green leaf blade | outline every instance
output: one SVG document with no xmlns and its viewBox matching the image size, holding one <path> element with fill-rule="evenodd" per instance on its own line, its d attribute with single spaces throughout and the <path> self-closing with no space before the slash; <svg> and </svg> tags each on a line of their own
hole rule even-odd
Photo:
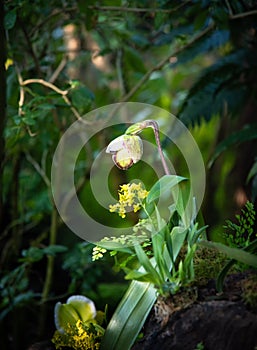
<svg viewBox="0 0 257 350">
<path fill-rule="evenodd" d="M 138 334 L 143 326 L 148 315 L 157 297 L 156 291 L 152 284 L 133 281 L 121 301 L 108 325 L 101 343 L 101 350 L 130 350 L 136 339 Z"/>
<path fill-rule="evenodd" d="M 182 181 L 186 180 L 186 178 L 180 176 L 172 175 L 165 175 L 159 179 L 153 186 L 150 191 L 146 199 L 146 203 L 149 204 L 160 197 L 161 193 L 164 193 L 170 190 L 175 186 L 177 185 Z"/>
</svg>

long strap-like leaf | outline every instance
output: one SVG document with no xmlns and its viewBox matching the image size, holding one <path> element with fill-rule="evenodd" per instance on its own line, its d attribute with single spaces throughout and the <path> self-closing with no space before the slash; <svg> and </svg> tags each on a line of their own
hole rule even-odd
<svg viewBox="0 0 257 350">
<path fill-rule="evenodd" d="M 140 282 L 136 281 L 132 281 L 129 287 L 113 315 L 108 325 L 101 343 L 101 350 L 128 350 L 131 348 L 144 324 L 147 317 L 157 297 L 157 294 L 153 284 Z"/>
<path fill-rule="evenodd" d="M 218 292 L 222 292 L 225 278 L 229 271 L 237 261 L 236 259 L 230 259 L 222 269 L 217 277 L 216 286 Z M 255 240 L 252 242 L 247 246 L 241 249 L 247 252 L 253 252 L 257 250 L 257 240 Z"/>
</svg>

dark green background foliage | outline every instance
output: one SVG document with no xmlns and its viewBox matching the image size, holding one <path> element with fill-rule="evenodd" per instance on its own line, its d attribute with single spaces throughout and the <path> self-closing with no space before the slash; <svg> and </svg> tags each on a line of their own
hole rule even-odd
<svg viewBox="0 0 257 350">
<path fill-rule="evenodd" d="M 256 204 L 257 192 L 257 131 L 256 127 L 257 105 L 257 1 L 252 0 L 136 1 L 60 1 L 56 0 L 42 1 L 15 0 L 4 2 L 5 17 L 1 35 L 1 52 L 6 52 L 1 61 L 1 108 L 0 141 L 1 145 L 0 206 L 1 230 L 1 266 L 0 293 L 1 349 L 23 349 L 35 341 L 48 338 L 54 333 L 53 308 L 56 301 L 65 301 L 70 294 L 82 293 L 92 298 L 101 310 L 108 302 L 110 315 L 126 287 L 120 272 L 113 270 L 109 260 L 91 264 L 91 245 L 81 241 L 65 227 L 58 215 L 51 198 L 50 175 L 52 157 L 59 139 L 74 121 L 95 108 L 122 101 L 146 102 L 161 107 L 176 115 L 190 128 L 202 152 L 206 166 L 207 184 L 205 200 L 202 208 L 211 239 L 223 239 L 219 234 L 226 219 L 232 219 L 248 199 Z M 106 130 L 92 139 L 87 152 L 82 152 L 78 160 L 76 172 L 76 183 L 82 203 L 90 196 L 89 171 L 94 158 L 111 140 L 125 131 L 121 127 Z M 138 163 L 136 169 L 127 173 L 114 169 L 111 175 L 110 189 L 115 193 L 119 184 L 129 181 L 140 171 L 150 189 L 153 175 Z M 183 163 L 170 144 L 163 139 L 163 146 L 174 162 L 177 174 L 185 176 Z M 96 216 L 105 216 L 93 201 L 90 207 Z M 5 77 L 7 104 L 4 117 Z M 112 215 L 113 224 L 121 224 L 117 217 Z M 153 136 L 147 132 L 143 135 L 151 141 Z M 168 134 L 170 126 L 168 119 L 165 126 Z M 2 66 L 7 62 L 7 70 Z"/>
</svg>

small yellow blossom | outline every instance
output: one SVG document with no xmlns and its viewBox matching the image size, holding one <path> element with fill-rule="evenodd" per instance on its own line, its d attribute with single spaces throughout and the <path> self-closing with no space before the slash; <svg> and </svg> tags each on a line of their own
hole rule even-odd
<svg viewBox="0 0 257 350">
<path fill-rule="evenodd" d="M 101 259 L 107 251 L 107 250 L 101 247 L 97 246 L 96 245 L 93 249 L 92 256 L 92 260 L 95 261 Z"/>
<path fill-rule="evenodd" d="M 149 192 L 142 187 L 142 183 L 134 183 L 130 184 L 126 184 L 120 185 L 120 189 L 118 192 L 119 198 L 118 203 L 117 203 L 113 205 L 109 205 L 109 211 L 112 212 L 116 212 L 123 218 L 125 218 L 126 214 L 126 213 L 129 209 L 133 208 L 133 211 L 136 212 L 140 210 L 142 206 L 142 200 L 146 198 Z"/>
<path fill-rule="evenodd" d="M 138 204 L 134 204 L 133 207 L 134 212 L 136 212 L 140 210 L 140 204 L 136 203 Z"/>
<path fill-rule="evenodd" d="M 65 333 L 61 333 L 60 331 L 56 330 L 52 339 L 56 349 L 63 349 L 63 347 L 67 347 L 71 348 L 75 350 L 99 350 L 100 346 L 101 339 L 104 333 L 104 329 L 99 325 L 92 322 L 83 322 L 79 320 L 74 324 L 68 324 Z"/>
</svg>

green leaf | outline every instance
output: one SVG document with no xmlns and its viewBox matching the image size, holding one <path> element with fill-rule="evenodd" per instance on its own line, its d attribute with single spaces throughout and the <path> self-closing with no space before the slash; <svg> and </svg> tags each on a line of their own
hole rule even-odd
<svg viewBox="0 0 257 350">
<path fill-rule="evenodd" d="M 113 315 L 108 325 L 101 343 L 100 350 L 130 350 L 144 324 L 147 317 L 157 297 L 156 291 L 152 284 L 133 281 L 130 285 Z"/>
<path fill-rule="evenodd" d="M 161 279 L 161 277 L 156 270 L 152 263 L 153 261 L 153 259 L 149 259 L 140 244 L 135 244 L 134 246 L 138 259 L 140 263 L 143 267 L 147 273 L 151 274 L 153 279 L 154 280 L 156 285 L 160 285 L 164 282 Z"/>
<path fill-rule="evenodd" d="M 71 98 L 72 103 L 78 110 L 81 114 L 88 112 L 93 100 L 94 100 L 94 95 L 91 90 L 90 91 L 87 87 L 76 82 L 73 82 L 74 87 L 69 91 L 69 95 Z"/>
<path fill-rule="evenodd" d="M 234 258 L 227 263 L 219 273 L 219 274 L 216 281 L 216 288 L 219 293 L 222 292 L 223 288 L 224 281 L 226 276 L 229 271 L 233 266 L 236 262 L 236 261 Z"/>
<path fill-rule="evenodd" d="M 4 21 L 4 26 L 6 30 L 9 30 L 13 28 L 16 22 L 17 16 L 16 9 L 9 11 L 5 14 Z"/>
<path fill-rule="evenodd" d="M 136 72 L 144 74 L 146 71 L 146 69 L 144 65 L 144 61 L 139 53 L 131 47 L 126 46 L 124 49 L 124 61 L 125 69 L 126 69 L 131 72 Z"/>
<path fill-rule="evenodd" d="M 154 257 L 155 261 L 157 265 L 158 271 L 161 277 L 163 283 L 168 279 L 171 277 L 170 272 L 170 270 L 172 266 L 172 256 L 169 255 L 169 251 L 165 239 L 167 236 L 167 231 L 168 229 L 165 220 L 162 219 L 157 208 L 155 206 L 155 210 L 157 221 L 158 230 L 156 234 L 152 234 L 152 245 Z"/>
<path fill-rule="evenodd" d="M 182 181 L 187 180 L 186 178 L 180 176 L 174 175 L 165 175 L 157 181 L 153 186 L 150 191 L 146 199 L 146 203 L 149 204 L 160 197 L 162 193 L 165 193 Z"/>
<path fill-rule="evenodd" d="M 164 256 L 164 252 L 165 244 L 163 234 L 159 233 L 156 234 L 152 236 L 152 243 L 154 258 L 156 262 L 157 268 L 163 282 L 169 278 L 171 277 L 170 274 L 170 269 L 167 265 Z M 171 261 L 169 258 L 169 262 Z"/>
<path fill-rule="evenodd" d="M 186 230 L 182 227 L 176 226 L 175 228 L 174 226 L 170 234 L 171 236 L 172 245 L 173 253 L 173 261 L 175 261 L 183 245 L 187 234 L 187 230 Z"/>
<path fill-rule="evenodd" d="M 155 283 L 155 279 L 153 278 L 151 274 L 143 272 L 141 272 L 137 270 L 131 270 L 130 272 L 126 274 L 125 279 L 128 280 L 136 280 L 142 282 L 149 282 L 154 284 Z"/>
<path fill-rule="evenodd" d="M 247 125 L 242 129 L 232 134 L 219 144 L 218 145 L 208 165 L 210 167 L 211 167 L 220 154 L 225 151 L 230 147 L 236 144 L 241 144 L 242 142 L 249 141 L 255 139 L 257 139 L 257 123 L 253 123 L 249 125 Z"/>
<path fill-rule="evenodd" d="M 233 266 L 237 261 L 236 259 L 232 259 L 226 264 L 220 272 L 217 278 L 216 285 L 217 291 L 222 293 L 224 281 L 226 276 L 228 272 Z M 257 240 L 255 240 L 252 242 L 247 246 L 241 249 L 244 251 L 247 252 L 252 252 L 256 251 L 257 247 Z"/>
<path fill-rule="evenodd" d="M 248 174 L 246 182 L 248 183 L 251 179 L 257 175 L 257 159 L 250 170 L 249 174 Z"/>
<path fill-rule="evenodd" d="M 22 251 L 22 256 L 25 258 L 20 259 L 20 261 L 24 261 L 33 262 L 39 261 L 43 258 L 44 254 L 44 253 L 43 249 L 35 247 L 30 247 L 29 249 L 25 250 Z"/>
<path fill-rule="evenodd" d="M 240 81 L 241 73 L 250 74 L 250 68 L 248 73 L 242 67 L 241 62 L 250 60 L 250 52 L 242 49 L 223 57 L 215 64 L 205 70 L 202 75 L 190 90 L 178 114 L 179 118 L 187 125 L 191 125 L 200 124 L 203 118 L 208 121 L 214 115 L 222 115 L 224 108 L 224 104 L 227 103 L 227 109 L 233 114 L 238 114 L 239 108 L 248 96 L 247 89 L 243 87 Z M 254 64 L 249 62 L 249 66 Z"/>
<path fill-rule="evenodd" d="M 49 245 L 49 246 L 43 249 L 43 252 L 48 255 L 52 255 L 53 256 L 57 254 L 55 253 L 62 253 L 67 251 L 68 249 L 68 248 L 62 245 Z"/>
<path fill-rule="evenodd" d="M 231 258 L 236 260 L 247 265 L 257 268 L 257 256 L 246 251 L 242 249 L 234 248 L 229 247 L 221 243 L 206 241 L 201 241 L 199 244 L 204 246 L 208 248 L 212 248 L 216 249 L 225 254 Z"/>
<path fill-rule="evenodd" d="M 205 25 L 208 15 L 208 10 L 201 10 L 196 16 L 195 20 L 194 21 L 194 28 L 195 30 L 199 30 Z"/>
<path fill-rule="evenodd" d="M 127 247 L 123 244 L 119 242 L 111 241 L 102 241 L 104 240 L 97 242 L 97 246 L 98 246 L 105 249 L 109 250 L 113 250 L 118 251 L 123 253 L 132 254 L 133 254 L 133 250 L 128 247 Z"/>
<path fill-rule="evenodd" d="M 211 51 L 221 47 L 229 41 L 230 35 L 229 31 L 227 30 L 221 30 L 215 29 L 217 30 L 212 30 L 209 34 L 204 36 L 195 42 L 190 45 L 177 56 L 178 60 L 175 64 L 171 66 L 172 68 L 177 65 L 181 65 L 186 63 L 187 62 L 192 62 L 192 59 L 202 54 L 205 54 Z M 189 32 L 189 35 L 193 34 Z M 181 26 L 179 29 L 181 30 Z"/>
</svg>

